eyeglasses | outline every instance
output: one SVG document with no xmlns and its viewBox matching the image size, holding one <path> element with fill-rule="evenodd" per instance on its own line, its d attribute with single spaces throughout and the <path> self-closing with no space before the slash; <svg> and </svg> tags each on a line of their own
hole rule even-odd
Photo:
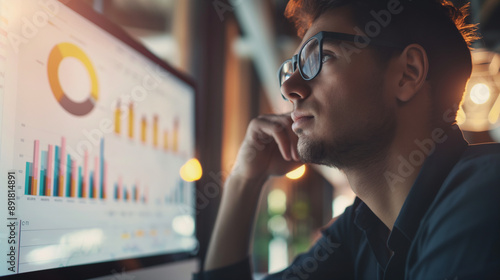
<svg viewBox="0 0 500 280">
<path fill-rule="evenodd" d="M 299 52 L 290 59 L 286 60 L 281 66 L 278 71 L 278 80 L 279 78 L 280 88 L 286 80 L 297 70 L 297 63 L 298 65 L 298 69 L 302 78 L 307 81 L 314 79 L 320 72 L 322 67 L 323 51 L 323 39 L 326 38 L 341 41 L 357 42 L 355 41 L 361 37 L 357 35 L 343 33 L 321 31 L 309 39 L 301 48 Z M 372 38 L 369 39 L 365 37 L 364 40 L 369 40 L 369 44 L 385 47 L 400 48 L 405 48 L 401 45 Z M 282 94 L 283 99 L 286 100 L 288 99 Z"/>
</svg>

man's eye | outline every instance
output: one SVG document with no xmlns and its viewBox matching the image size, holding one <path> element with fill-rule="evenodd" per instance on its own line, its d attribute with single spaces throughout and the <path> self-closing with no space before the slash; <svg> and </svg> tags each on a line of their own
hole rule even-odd
<svg viewBox="0 0 500 280">
<path fill-rule="evenodd" d="M 328 54 L 323 54 L 322 57 L 322 63 L 324 63 L 330 59 L 335 57 L 333 56 L 335 55 Z"/>
</svg>

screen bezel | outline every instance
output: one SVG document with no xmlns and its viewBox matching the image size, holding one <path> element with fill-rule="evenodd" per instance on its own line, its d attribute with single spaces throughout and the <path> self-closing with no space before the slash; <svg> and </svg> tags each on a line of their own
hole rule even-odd
<svg viewBox="0 0 500 280">
<path fill-rule="evenodd" d="M 194 258 L 197 257 L 197 249 L 190 251 L 186 251 L 126 259 L 122 259 L 111 261 L 42 270 L 1 276 L 0 279 L 85 279 L 109 275 L 116 273 L 121 275 L 124 272 L 153 266 L 166 264 Z M 57 0 L 58 2 L 74 11 L 122 42 L 135 50 L 157 65 L 170 73 L 191 87 L 194 93 L 194 98 L 196 101 L 198 92 L 194 80 L 186 75 L 181 73 L 167 63 L 156 56 L 143 45 L 130 36 L 125 30 L 110 21 L 102 15 L 96 12 L 86 2 L 75 0 Z M 198 144 L 196 132 L 196 121 L 195 123 L 195 154 L 198 154 Z M 197 110 L 198 102 L 195 102 L 194 107 L 195 109 L 193 113 L 196 114 Z M 195 189 L 198 189 L 195 181 Z"/>
</svg>

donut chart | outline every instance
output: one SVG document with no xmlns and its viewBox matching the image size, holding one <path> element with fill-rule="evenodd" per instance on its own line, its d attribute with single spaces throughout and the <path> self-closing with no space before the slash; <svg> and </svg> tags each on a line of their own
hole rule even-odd
<svg viewBox="0 0 500 280">
<path fill-rule="evenodd" d="M 50 86 L 55 97 L 59 104 L 69 113 L 78 116 L 84 116 L 92 111 L 98 99 L 99 91 L 99 87 L 96 73 L 91 61 L 82 49 L 71 43 L 64 42 L 53 47 L 49 55 L 47 66 L 48 76 Z M 81 102 L 76 102 L 67 96 L 63 90 L 60 82 L 58 73 L 61 62 L 68 57 L 72 57 L 78 59 L 85 67 L 89 75 L 91 83 L 91 90 L 87 99 Z"/>
</svg>

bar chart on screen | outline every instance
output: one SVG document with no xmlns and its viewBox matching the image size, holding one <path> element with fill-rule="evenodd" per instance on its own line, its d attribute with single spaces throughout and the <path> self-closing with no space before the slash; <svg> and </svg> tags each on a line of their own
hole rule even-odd
<svg viewBox="0 0 500 280">
<path fill-rule="evenodd" d="M 5 182 L 5 175 L 12 171 L 16 174 L 15 198 L 18 223 L 16 237 L 18 264 L 15 269 L 18 273 L 75 265 L 126 259 L 132 257 L 192 252 L 197 246 L 195 231 L 195 180 L 180 172 L 195 156 L 195 97 L 193 85 L 168 67 L 122 42 L 56 1 L 0 1 L 0 118 L 0 179 Z M 8 33 L 23 39 L 13 48 L 8 38 Z M 0 276 L 11 273 L 2 262 L 0 266 Z M 0 183 L 0 192 L 7 194 L 6 186 Z M 0 241 L 0 252 L 8 247 Z M 26 24 L 36 27 L 28 30 Z"/>
</svg>

